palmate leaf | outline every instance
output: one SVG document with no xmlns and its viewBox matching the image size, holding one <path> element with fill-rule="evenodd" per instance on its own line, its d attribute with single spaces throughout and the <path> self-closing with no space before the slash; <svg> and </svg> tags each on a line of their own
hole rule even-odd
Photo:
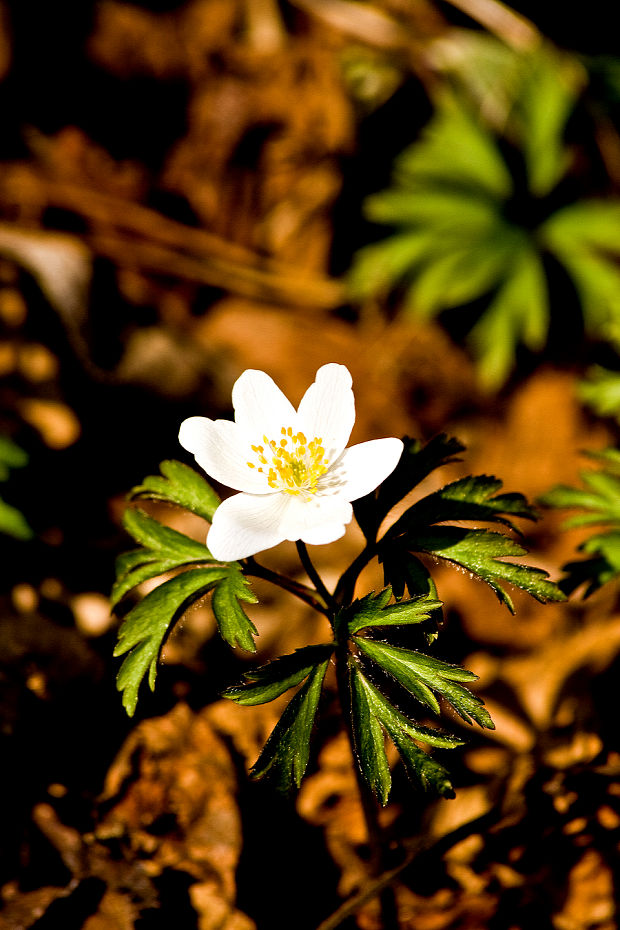
<svg viewBox="0 0 620 930">
<path fill-rule="evenodd" d="M 123 694 L 123 705 L 131 717 L 135 710 L 140 683 L 147 674 L 150 688 L 154 689 L 157 670 L 157 663 L 163 640 L 171 624 L 177 621 L 187 609 L 227 576 L 228 567 L 194 568 L 164 582 L 148 594 L 129 612 L 120 628 L 118 642 L 114 652 L 115 656 L 126 655 L 117 677 L 117 687 Z"/>
<path fill-rule="evenodd" d="M 387 672 L 418 700 L 436 713 L 440 713 L 440 707 L 433 691 L 444 697 L 464 720 L 469 723 L 475 720 L 482 728 L 494 729 L 494 725 L 481 700 L 459 682 L 470 682 L 478 678 L 475 674 L 463 668 L 420 653 L 362 637 L 352 637 L 355 643 L 363 653 Z"/>
<path fill-rule="evenodd" d="M 185 508 L 211 522 L 215 511 L 220 502 L 219 497 L 206 481 L 190 467 L 176 460 L 166 460 L 160 463 L 161 475 L 147 476 L 141 484 L 133 488 L 129 496 L 130 500 L 149 499 L 175 504 Z"/>
<path fill-rule="evenodd" d="M 272 701 L 291 688 L 301 683 L 315 667 L 330 658 L 335 648 L 334 643 L 302 647 L 292 654 L 282 656 L 260 667 L 244 673 L 244 682 L 226 689 L 222 696 L 245 706 L 252 706 Z"/>
<path fill-rule="evenodd" d="M 308 763 L 310 739 L 323 683 L 329 660 L 325 660 L 313 668 L 304 684 L 290 702 L 272 732 L 251 772 L 253 777 L 262 778 L 269 774 L 279 789 L 286 792 L 299 786 Z"/>
<path fill-rule="evenodd" d="M 387 802 L 391 785 L 391 775 L 385 751 L 384 730 L 396 745 L 409 775 L 426 790 L 431 789 L 443 797 L 455 797 L 447 770 L 417 746 L 413 740 L 440 748 L 453 748 L 463 745 L 463 741 L 450 735 L 415 724 L 398 711 L 365 677 L 355 662 L 350 665 L 351 685 L 351 699 L 355 745 L 360 769 L 365 779 L 383 805 Z"/>
<path fill-rule="evenodd" d="M 372 592 L 361 599 L 354 601 L 345 611 L 349 632 L 353 634 L 364 628 L 396 626 L 422 623 L 428 620 L 434 611 L 441 608 L 441 602 L 435 599 L 424 596 L 419 596 L 413 599 L 388 605 L 393 591 L 388 587 L 377 595 Z"/>
<path fill-rule="evenodd" d="M 123 526 L 136 541 L 142 544 L 142 548 L 125 553 L 118 557 L 116 564 L 116 581 L 111 592 L 111 603 L 114 608 L 127 593 L 141 583 L 171 570 L 194 563 L 202 563 L 214 561 L 206 546 L 175 530 L 160 523 L 140 509 L 131 508 L 125 511 L 123 518 Z"/>
</svg>

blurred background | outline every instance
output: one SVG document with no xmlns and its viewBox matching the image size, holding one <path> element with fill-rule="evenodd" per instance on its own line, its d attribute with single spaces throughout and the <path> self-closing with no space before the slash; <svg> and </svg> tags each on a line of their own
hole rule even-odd
<svg viewBox="0 0 620 930">
<path fill-rule="evenodd" d="M 0 0 L 0 534 L 1 928 L 271 930 L 291 926 L 290 897 L 302 908 L 299 930 L 315 928 L 367 879 L 368 853 L 346 741 L 339 733 L 336 707 L 326 707 L 309 774 L 298 796 L 284 799 L 246 774 L 277 717 L 272 705 L 246 709 L 220 700 L 219 693 L 249 666 L 325 637 L 321 621 L 282 593 L 257 585 L 258 656 L 235 655 L 219 641 L 208 605 L 194 609 L 167 641 L 155 695 L 144 692 L 135 719 L 127 720 L 113 682 L 120 662 L 111 657 L 119 622 L 107 607 L 116 556 L 131 546 L 120 525 L 126 493 L 165 458 L 189 459 L 176 441 L 180 422 L 189 415 L 230 416 L 230 387 L 246 367 L 267 370 L 296 405 L 322 363 L 346 363 L 353 375 L 358 414 L 353 441 L 406 434 L 426 439 L 443 430 L 466 442 L 469 451 L 436 480 L 486 472 L 535 500 L 558 484 L 579 486 L 585 451 L 617 446 L 620 397 L 620 53 L 610 5 L 505 4 L 492 0 L 84 0 L 81 4 Z M 400 875 L 396 888 L 402 929 L 545 927 L 608 930 L 616 927 L 620 757 L 615 708 L 620 636 L 618 540 L 593 595 L 546 608 L 517 593 L 514 619 L 479 583 L 442 567 L 435 573 L 448 618 L 436 654 L 473 668 L 498 730 L 477 734 L 451 763 L 458 798 L 430 803 L 399 775 L 383 826 L 399 839 L 430 830 L 436 838 L 494 808 L 499 821 Z M 589 532 L 561 529 L 566 513 L 548 510 L 524 538 L 532 560 L 558 580 Z M 341 542 L 312 552 L 329 586 L 360 549 L 353 526 Z M 304 579 L 292 544 L 265 555 L 266 564 Z M 153 513 L 200 539 L 205 529 L 197 519 L 154 506 Z M 379 928 L 376 901 L 339 925 Z M 606 522 L 620 529 L 618 498 L 612 481 Z"/>
</svg>

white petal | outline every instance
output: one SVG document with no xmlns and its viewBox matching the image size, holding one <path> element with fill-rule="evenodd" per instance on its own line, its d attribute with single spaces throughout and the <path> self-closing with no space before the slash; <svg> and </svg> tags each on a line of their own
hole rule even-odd
<svg viewBox="0 0 620 930">
<path fill-rule="evenodd" d="M 327 487 L 337 485 L 339 493 L 349 501 L 354 501 L 364 496 L 377 487 L 395 469 L 403 450 L 403 442 L 395 438 L 384 438 L 355 445 L 346 450 L 339 461 L 319 482 L 319 489 L 324 481 Z"/>
<path fill-rule="evenodd" d="M 330 543 L 342 537 L 346 530 L 345 524 L 335 523 L 322 525 L 305 531 L 303 536 L 301 537 L 303 542 L 313 545 L 322 545 Z"/>
<path fill-rule="evenodd" d="M 352 520 L 353 514 L 351 504 L 343 497 L 336 494 L 322 495 L 316 494 L 309 500 L 305 500 L 300 496 L 291 496 L 283 525 L 286 538 L 293 541 L 300 539 L 311 542 L 323 535 L 330 536 L 323 541 L 330 542 L 344 534 L 344 526 Z"/>
<path fill-rule="evenodd" d="M 263 371 L 248 369 L 238 378 L 233 387 L 232 398 L 235 411 L 235 422 L 250 436 L 254 437 L 254 442 L 264 434 L 270 439 L 279 439 L 281 427 L 296 426 L 297 416 L 295 409 L 272 379 Z"/>
<path fill-rule="evenodd" d="M 290 497 L 279 493 L 259 496 L 241 493 L 233 496 L 224 501 L 215 512 L 212 525 L 207 537 L 207 545 L 216 560 L 233 561 L 250 556 L 279 544 L 287 537 L 282 528 Z"/>
<path fill-rule="evenodd" d="M 253 459 L 250 441 L 233 421 L 218 420 L 214 421 L 204 417 L 192 417 L 182 422 L 179 434 L 179 441 L 182 446 L 194 455 L 197 462 L 206 473 L 219 482 L 236 490 L 257 494 L 271 494 L 272 490 L 268 485 L 264 474 L 258 473 L 257 468 L 250 468 L 247 463 Z"/>
<path fill-rule="evenodd" d="M 328 461 L 332 462 L 336 460 L 346 446 L 355 421 L 355 409 L 351 375 L 345 366 L 331 363 L 323 366 L 317 371 L 315 382 L 308 388 L 298 408 L 299 424 L 309 441 L 316 436 L 322 438 Z"/>
</svg>

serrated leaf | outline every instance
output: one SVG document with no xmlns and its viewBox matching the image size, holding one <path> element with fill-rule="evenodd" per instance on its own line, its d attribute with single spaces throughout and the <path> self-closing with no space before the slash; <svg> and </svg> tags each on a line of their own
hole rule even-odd
<svg viewBox="0 0 620 930">
<path fill-rule="evenodd" d="M 381 627 L 423 623 L 430 618 L 434 610 L 440 609 L 442 605 L 440 601 L 423 596 L 419 596 L 413 599 L 388 605 L 392 592 L 389 587 L 376 596 L 374 592 L 355 602 L 346 610 L 348 621 L 349 634 L 353 634 L 364 628 L 371 627 Z"/>
<path fill-rule="evenodd" d="M 207 593 L 229 570 L 224 567 L 192 569 L 164 582 L 148 594 L 127 615 L 119 630 L 118 642 L 114 652 L 115 656 L 127 655 L 117 676 L 117 689 L 123 692 L 123 703 L 130 717 L 134 714 L 139 687 L 147 672 L 150 686 L 153 691 L 157 669 L 157 663 L 163 640 L 169 627 L 195 602 Z"/>
<path fill-rule="evenodd" d="M 151 499 L 176 504 L 187 509 L 211 522 L 215 511 L 220 502 L 219 497 L 202 476 L 186 465 L 176 460 L 166 460 L 160 463 L 161 475 L 147 476 L 142 483 L 133 488 L 129 496 L 130 500 L 141 499 Z"/>
<path fill-rule="evenodd" d="M 392 538 L 412 528 L 450 521 L 474 520 L 488 522 L 499 522 L 514 529 L 512 522 L 505 517 L 506 514 L 532 520 L 536 520 L 536 514 L 523 495 L 518 493 L 494 495 L 502 486 L 502 482 L 495 477 L 483 475 L 466 477 L 453 482 L 419 500 L 409 508 L 389 530 L 385 537 Z"/>
<path fill-rule="evenodd" d="M 391 786 L 391 775 L 386 753 L 384 732 L 376 716 L 371 709 L 369 693 L 362 675 L 356 667 L 351 666 L 351 708 L 354 740 L 359 768 L 365 780 L 383 806 L 387 803 Z"/>
<path fill-rule="evenodd" d="M 257 651 L 252 634 L 257 634 L 256 628 L 243 609 L 240 602 L 257 603 L 257 599 L 251 590 L 248 581 L 243 575 L 239 563 L 227 563 L 229 571 L 215 586 L 212 601 L 212 607 L 222 638 L 232 647 L 238 646 L 246 651 L 253 652 Z"/>
<path fill-rule="evenodd" d="M 171 570 L 191 564 L 209 562 L 213 559 L 206 546 L 169 527 L 163 525 L 140 509 L 130 508 L 124 512 L 123 524 L 128 533 L 145 547 L 120 555 L 116 562 L 117 579 L 111 593 L 111 601 L 113 608 L 131 590 L 143 582 Z"/>
<path fill-rule="evenodd" d="M 272 701 L 291 688 L 301 683 L 317 665 L 329 659 L 335 648 L 335 643 L 307 646 L 296 650 L 293 654 L 282 656 L 260 667 L 244 673 L 244 680 L 241 684 L 227 688 L 221 696 L 244 706 L 252 706 Z"/>
<path fill-rule="evenodd" d="M 494 729 L 494 724 L 480 699 L 458 683 L 474 681 L 478 676 L 465 669 L 417 652 L 360 637 L 353 637 L 355 643 L 363 653 L 374 661 L 419 700 L 431 708 L 436 714 L 440 712 L 439 704 L 431 691 L 436 691 L 447 700 L 461 717 L 469 723 L 474 721 L 484 728 Z"/>
<path fill-rule="evenodd" d="M 440 748 L 454 748 L 463 744 L 462 740 L 445 733 L 415 724 L 398 711 L 368 680 L 354 663 L 351 667 L 352 704 L 359 708 L 358 732 L 356 739 L 362 773 L 377 795 L 381 803 L 385 804 L 390 785 L 388 768 L 385 773 L 383 757 L 387 763 L 382 735 L 375 726 L 372 734 L 365 733 L 364 724 L 369 729 L 369 722 L 378 722 L 388 734 L 398 749 L 409 775 L 426 790 L 431 787 L 442 796 L 454 797 L 447 770 L 415 745 L 413 739 Z"/>
<path fill-rule="evenodd" d="M 314 667 L 304 684 L 290 702 L 272 732 L 250 774 L 257 779 L 270 774 L 275 780 L 279 790 L 288 791 L 294 786 L 299 787 L 309 759 L 309 744 L 324 677 L 328 666 L 328 660 Z"/>
<path fill-rule="evenodd" d="M 544 603 L 565 600 L 564 596 L 558 587 L 548 580 L 548 572 L 526 565 L 502 560 L 507 556 L 517 557 L 526 554 L 526 550 L 508 537 L 491 531 L 479 529 L 466 530 L 450 526 L 435 526 L 407 534 L 402 537 L 405 545 L 413 551 L 427 552 L 461 566 L 487 583 L 506 606 L 514 613 L 514 607 L 511 599 L 500 583 L 504 581 L 525 591 L 536 599 Z"/>
</svg>

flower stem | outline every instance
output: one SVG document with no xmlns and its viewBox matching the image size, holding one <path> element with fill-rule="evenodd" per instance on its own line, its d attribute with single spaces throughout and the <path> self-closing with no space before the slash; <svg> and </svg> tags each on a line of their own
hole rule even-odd
<svg viewBox="0 0 620 930">
<path fill-rule="evenodd" d="M 348 605 L 353 599 L 355 585 L 361 572 L 376 554 L 376 546 L 369 543 L 359 554 L 343 574 L 339 580 L 334 593 L 334 600 L 339 604 Z"/>
<path fill-rule="evenodd" d="M 244 560 L 244 574 L 264 579 L 288 591 L 321 613 L 331 618 L 331 612 L 318 590 L 312 589 L 306 586 L 257 563 L 254 558 L 250 557 Z M 321 599 L 317 599 L 317 593 Z"/>
<path fill-rule="evenodd" d="M 308 576 L 315 586 L 316 591 L 328 607 L 335 608 L 337 604 L 333 597 L 327 589 L 311 560 L 305 544 L 301 540 L 297 540 L 296 545 L 303 567 Z"/>
</svg>

